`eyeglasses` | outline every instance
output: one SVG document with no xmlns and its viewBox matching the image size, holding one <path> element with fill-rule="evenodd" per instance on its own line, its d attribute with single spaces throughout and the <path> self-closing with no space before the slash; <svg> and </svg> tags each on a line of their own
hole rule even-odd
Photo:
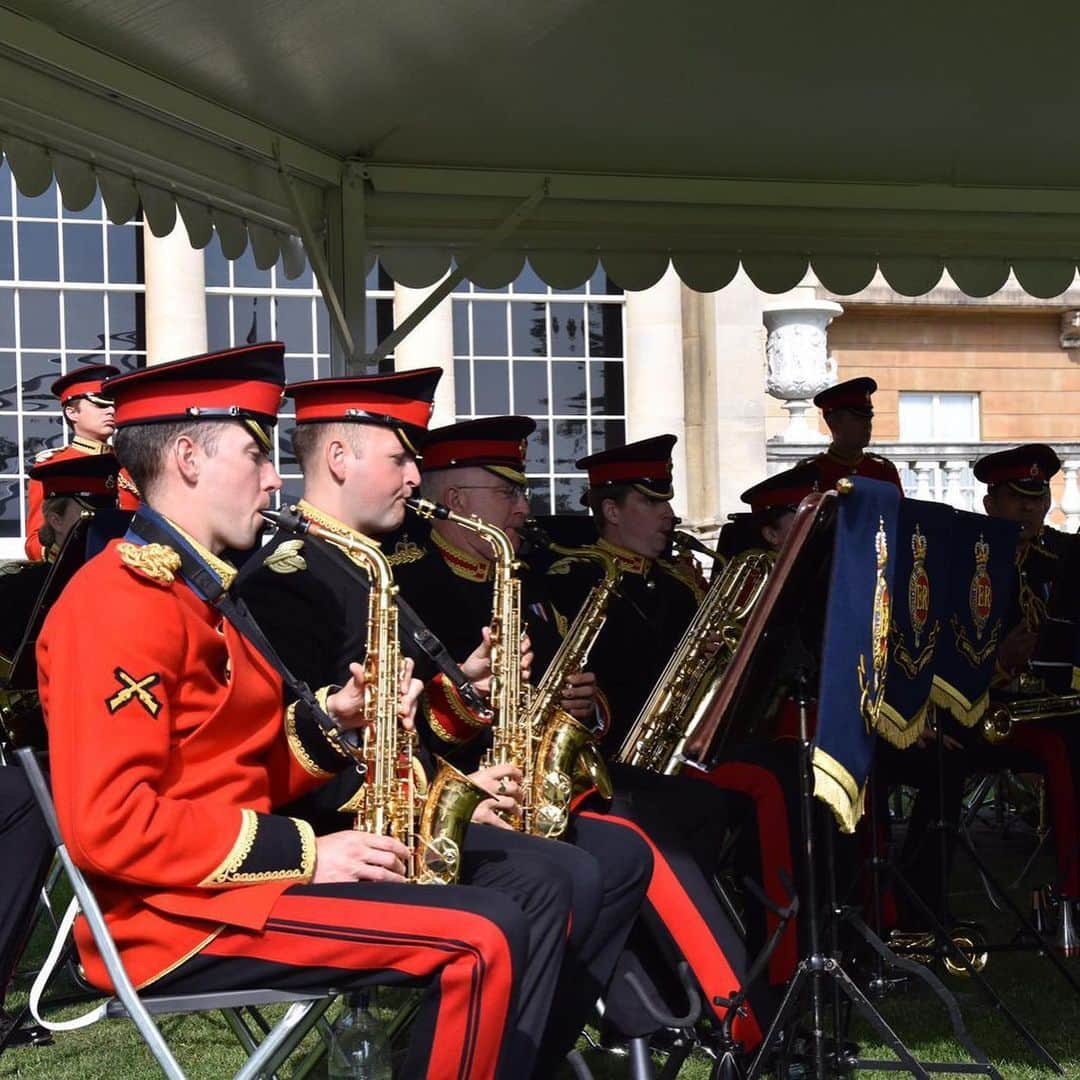
<svg viewBox="0 0 1080 1080">
<path fill-rule="evenodd" d="M 532 491 L 529 487 L 518 485 L 507 486 L 489 485 L 453 485 L 460 490 L 483 490 L 495 492 L 500 497 L 509 503 L 521 499 L 527 501 L 531 499 Z"/>
</svg>

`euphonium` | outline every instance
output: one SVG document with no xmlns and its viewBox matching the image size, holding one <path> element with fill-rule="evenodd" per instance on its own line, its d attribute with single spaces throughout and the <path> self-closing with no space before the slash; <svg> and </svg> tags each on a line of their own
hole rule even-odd
<svg viewBox="0 0 1080 1080">
<path fill-rule="evenodd" d="M 603 577 L 590 591 L 539 683 L 532 692 L 528 707 L 528 723 L 536 742 L 532 782 L 532 832 L 557 839 L 568 826 L 575 774 L 585 773 L 601 795 L 609 799 L 613 793 L 611 781 L 591 730 L 560 707 L 563 689 L 569 676 L 583 670 L 589 654 L 605 623 L 608 604 L 617 587 L 621 572 L 615 560 L 598 549 L 576 549 L 560 547 L 541 535 L 537 541 L 555 552 L 600 562 L 604 572 Z"/>
<path fill-rule="evenodd" d="M 1080 693 L 1059 695 L 1041 695 L 1004 702 L 988 709 L 981 723 L 982 734 L 990 743 L 998 743 L 1008 738 L 1015 724 L 1080 714 Z"/>
<path fill-rule="evenodd" d="M 345 537 L 303 517 L 294 506 L 285 515 L 265 515 L 285 530 L 313 536 L 336 546 L 367 573 L 370 585 L 367 618 L 367 649 L 364 662 L 363 741 L 354 756 L 365 767 L 365 779 L 355 828 L 369 833 L 394 836 L 411 851 L 406 879 L 419 884 L 454 884 L 459 879 L 461 843 L 474 810 L 489 794 L 454 767 L 438 758 L 438 770 L 425 795 L 417 791 L 416 733 L 402 728 L 398 715 L 401 656 L 393 567 L 375 542 L 357 535 Z"/>
<path fill-rule="evenodd" d="M 493 550 L 494 566 L 492 617 L 490 622 L 491 644 L 491 683 L 489 704 L 492 714 L 492 745 L 484 759 L 483 765 L 511 764 L 521 772 L 523 793 L 521 818 L 515 823 L 527 832 L 532 830 L 532 770 L 534 744 L 525 706 L 519 650 L 522 628 L 521 583 L 516 574 L 519 565 L 510 539 L 503 530 L 476 517 L 456 514 L 441 504 L 413 496 L 405 504 L 422 518 L 447 520 L 484 537 Z"/>
<path fill-rule="evenodd" d="M 746 620 L 764 588 L 776 556 L 763 550 L 749 550 L 733 556 L 713 583 L 622 744 L 616 760 L 664 773 L 676 773 L 682 762 L 682 751 L 697 721 L 700 706 L 709 698 L 711 689 L 725 673 L 741 637 Z"/>
</svg>

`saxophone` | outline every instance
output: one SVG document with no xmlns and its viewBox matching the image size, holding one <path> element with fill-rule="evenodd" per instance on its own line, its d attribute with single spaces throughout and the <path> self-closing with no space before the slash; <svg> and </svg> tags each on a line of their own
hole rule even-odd
<svg viewBox="0 0 1080 1080">
<path fill-rule="evenodd" d="M 533 833 L 553 838 L 561 837 L 568 825 L 575 775 L 583 772 L 604 798 L 611 799 L 613 787 L 591 730 L 560 707 L 562 692 L 568 677 L 584 669 L 589 654 L 605 623 L 608 604 L 617 587 L 621 572 L 615 560 L 598 549 L 573 549 L 554 544 L 534 525 L 530 530 L 530 540 L 555 552 L 601 562 L 604 576 L 590 591 L 539 683 L 532 691 L 528 706 L 528 723 L 536 743 L 532 781 Z"/>
<path fill-rule="evenodd" d="M 749 550 L 732 557 L 712 584 L 622 744 L 616 760 L 666 774 L 676 773 L 683 763 L 682 752 L 716 683 L 723 677 L 739 643 L 746 620 L 764 588 L 776 557 L 772 552 Z M 719 637 L 719 649 L 714 653 L 710 644 Z"/>
<path fill-rule="evenodd" d="M 347 741 L 341 743 L 366 770 L 356 828 L 368 833 L 393 836 L 410 850 L 406 879 L 419 884 L 454 884 L 459 880 L 461 843 L 474 810 L 489 794 L 454 767 L 437 757 L 438 771 L 423 797 L 417 789 L 416 734 L 401 727 L 397 712 L 401 658 L 395 583 L 391 564 L 375 542 L 359 536 L 342 536 L 304 517 L 295 506 L 278 514 L 264 514 L 283 530 L 314 537 L 336 546 L 367 573 L 370 585 L 367 618 L 367 646 L 364 669 L 362 744 L 351 750 Z"/>
<path fill-rule="evenodd" d="M 530 723 L 531 688 L 522 681 L 519 648 L 522 632 L 521 582 L 516 573 L 520 566 L 509 538 L 503 530 L 476 517 L 456 514 L 443 505 L 413 496 L 405 504 L 422 518 L 447 520 L 484 537 L 494 552 L 494 589 L 491 622 L 491 684 L 489 706 L 492 713 L 492 744 L 481 765 L 512 764 L 522 773 L 521 819 L 511 822 L 524 831 L 545 834 L 545 825 L 534 820 L 534 810 L 544 808 L 543 802 L 534 801 L 543 789 L 543 779 L 537 780 L 534 766 L 537 740 Z"/>
</svg>

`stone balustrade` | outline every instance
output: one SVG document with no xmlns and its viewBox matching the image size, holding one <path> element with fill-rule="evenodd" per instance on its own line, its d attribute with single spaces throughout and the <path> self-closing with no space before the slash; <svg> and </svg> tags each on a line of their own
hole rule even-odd
<svg viewBox="0 0 1080 1080">
<path fill-rule="evenodd" d="M 981 443 L 875 443 L 869 450 L 893 461 L 900 473 L 906 494 L 915 498 L 946 503 L 960 509 L 980 511 L 985 487 L 974 479 L 973 466 L 977 458 L 1009 444 Z M 1080 530 L 1080 443 L 1053 443 L 1063 463 L 1063 480 L 1056 478 L 1053 487 L 1055 497 L 1047 521 L 1071 533 Z M 770 441 L 766 450 L 770 474 L 789 468 L 804 458 L 821 452 L 820 445 Z"/>
</svg>

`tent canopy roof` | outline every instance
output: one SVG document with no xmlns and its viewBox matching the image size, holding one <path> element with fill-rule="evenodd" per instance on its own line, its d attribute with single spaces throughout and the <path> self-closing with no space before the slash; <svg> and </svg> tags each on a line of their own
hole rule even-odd
<svg viewBox="0 0 1080 1080">
<path fill-rule="evenodd" d="M 775 291 L 791 286 L 811 263 L 827 287 L 846 293 L 864 286 L 878 264 L 900 292 L 925 292 L 946 266 L 964 290 L 978 296 L 999 287 L 1013 266 L 1022 284 L 1037 295 L 1055 295 L 1073 279 L 1080 254 L 1080 140 L 1071 137 L 1077 101 L 1069 8 L 1060 0 L 1044 5 L 916 3 L 894 8 L 846 0 L 823 5 L 577 0 L 304 0 L 6 0 L 0 8 L 0 139 L 24 191 L 58 177 L 65 200 L 82 198 L 97 178 L 111 214 L 120 218 L 140 197 L 152 229 L 165 232 L 177 205 L 196 244 L 217 224 L 227 254 L 237 255 L 250 240 L 263 265 L 282 254 L 296 270 L 297 206 L 319 226 L 332 221 L 326 197 L 362 180 L 363 240 L 406 284 L 430 284 L 541 185 L 546 195 L 478 275 L 492 285 L 512 278 L 525 254 L 552 284 L 575 284 L 590 274 L 598 257 L 625 288 L 647 286 L 672 260 L 688 285 L 715 289 L 728 281 L 741 261 L 759 284 Z M 285 193 L 278 170 L 292 177 L 293 197 Z"/>
</svg>

